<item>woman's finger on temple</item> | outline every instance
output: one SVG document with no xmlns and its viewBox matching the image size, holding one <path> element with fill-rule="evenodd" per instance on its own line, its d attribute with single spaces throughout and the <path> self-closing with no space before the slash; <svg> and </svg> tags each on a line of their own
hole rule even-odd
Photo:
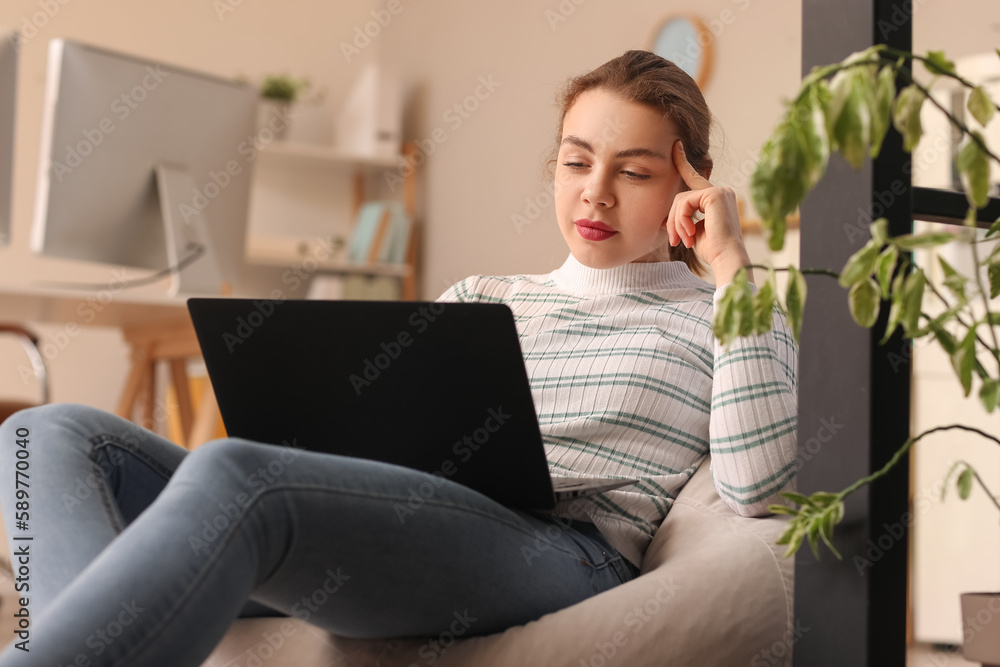
<svg viewBox="0 0 1000 667">
<path fill-rule="evenodd" d="M 713 187 L 711 183 L 706 179 L 688 162 L 682 142 L 679 140 L 674 143 L 673 156 L 674 164 L 685 183 L 693 190 L 702 189 Z"/>
</svg>

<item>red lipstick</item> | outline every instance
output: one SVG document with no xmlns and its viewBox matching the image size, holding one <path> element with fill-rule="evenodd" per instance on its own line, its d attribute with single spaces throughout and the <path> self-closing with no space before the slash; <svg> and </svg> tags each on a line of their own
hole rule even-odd
<svg viewBox="0 0 1000 667">
<path fill-rule="evenodd" d="M 578 219 L 575 223 L 578 233 L 585 239 L 593 241 L 600 241 L 607 240 L 619 232 L 602 222 L 598 221 L 592 221 L 588 219 Z"/>
</svg>

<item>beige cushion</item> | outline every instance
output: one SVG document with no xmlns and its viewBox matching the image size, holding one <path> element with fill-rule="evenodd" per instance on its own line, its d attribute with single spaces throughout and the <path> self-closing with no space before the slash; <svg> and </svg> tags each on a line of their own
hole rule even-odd
<svg viewBox="0 0 1000 667">
<path fill-rule="evenodd" d="M 361 640 L 332 636 L 295 618 L 238 618 L 204 666 L 265 664 L 269 667 L 405 667 L 434 664 L 440 667 L 536 666 L 627 665 L 631 667 L 671 665 L 790 665 L 795 634 L 793 624 L 793 559 L 782 559 L 783 547 L 773 544 L 784 530 L 787 517 L 743 518 L 734 513 L 715 492 L 707 459 L 683 489 L 651 543 L 637 579 L 529 623 L 493 635 L 459 639 L 441 653 L 421 639 Z"/>
</svg>

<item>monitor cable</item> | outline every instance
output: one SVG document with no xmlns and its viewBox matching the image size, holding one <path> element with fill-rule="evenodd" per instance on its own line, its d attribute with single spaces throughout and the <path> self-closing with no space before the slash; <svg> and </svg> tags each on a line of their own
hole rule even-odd
<svg viewBox="0 0 1000 667">
<path fill-rule="evenodd" d="M 202 256 L 205 252 L 205 246 L 195 242 L 188 242 L 184 248 L 190 253 L 178 262 L 176 266 L 166 268 L 146 277 L 133 280 L 113 282 L 116 290 L 133 288 L 152 284 L 166 277 L 179 272 Z M 88 283 L 54 282 L 41 281 L 35 283 L 53 288 L 85 289 L 90 290 L 100 290 L 109 289 L 109 283 Z"/>
</svg>

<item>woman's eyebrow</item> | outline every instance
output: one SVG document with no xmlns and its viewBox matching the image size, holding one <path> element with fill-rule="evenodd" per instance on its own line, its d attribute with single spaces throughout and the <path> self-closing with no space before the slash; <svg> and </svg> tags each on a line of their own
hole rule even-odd
<svg viewBox="0 0 1000 667">
<path fill-rule="evenodd" d="M 648 157 L 667 160 L 666 156 L 659 152 L 646 148 L 631 148 L 617 152 L 614 157 L 617 158 Z M 590 143 L 574 135 L 568 135 L 563 139 L 561 143 L 574 145 L 591 153 L 595 153 Z"/>
</svg>

